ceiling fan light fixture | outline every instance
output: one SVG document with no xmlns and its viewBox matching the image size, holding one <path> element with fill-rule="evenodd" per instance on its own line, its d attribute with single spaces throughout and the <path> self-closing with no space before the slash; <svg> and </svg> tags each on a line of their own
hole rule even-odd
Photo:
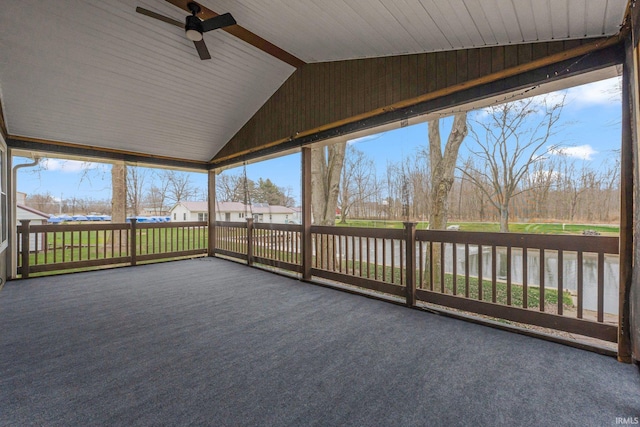
<svg viewBox="0 0 640 427">
<path fill-rule="evenodd" d="M 186 37 L 190 40 L 195 42 L 196 41 L 201 41 L 203 38 L 203 34 L 197 30 L 193 29 L 187 29 L 186 32 Z"/>
<path fill-rule="evenodd" d="M 203 33 L 202 28 L 201 21 L 198 17 L 194 16 L 187 16 L 185 26 L 186 36 L 189 40 L 194 41 L 201 41 L 203 38 Z"/>
</svg>

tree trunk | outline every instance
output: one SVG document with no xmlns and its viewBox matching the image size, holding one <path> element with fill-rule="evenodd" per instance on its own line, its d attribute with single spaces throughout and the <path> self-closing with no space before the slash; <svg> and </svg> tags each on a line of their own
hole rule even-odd
<svg viewBox="0 0 640 427">
<path fill-rule="evenodd" d="M 311 155 L 312 192 L 311 196 L 312 210 L 314 223 L 318 225 L 329 226 L 335 225 L 336 212 L 340 183 L 340 179 L 344 162 L 346 142 L 332 144 L 328 147 L 312 148 Z M 322 256 L 321 268 L 333 270 L 333 258 L 334 249 L 332 240 L 322 239 L 320 246 L 321 253 L 315 256 L 324 254 L 329 256 Z"/>
<path fill-rule="evenodd" d="M 509 232 L 509 210 L 508 205 L 503 205 L 501 206 L 500 207 L 500 216 L 499 220 L 500 228 L 500 232 Z"/>
<path fill-rule="evenodd" d="M 117 162 L 112 165 L 111 173 L 112 177 L 112 218 L 111 223 L 125 223 L 126 219 L 126 165 L 122 162 Z M 114 248 L 122 253 L 126 251 L 126 239 L 121 239 L 119 231 L 113 230 L 113 236 Z"/>
<path fill-rule="evenodd" d="M 431 199 L 429 215 L 429 230 L 442 230 L 446 229 L 448 218 L 449 196 L 454 180 L 454 175 L 459 149 L 468 132 L 466 117 L 466 113 L 457 113 L 454 117 L 454 122 L 443 153 L 439 127 L 439 119 L 428 121 L 429 155 L 431 178 Z M 429 274 L 435 285 L 441 281 L 441 252 L 444 246 L 440 243 L 432 243 L 433 271 Z"/>
<path fill-rule="evenodd" d="M 431 181 L 432 185 L 431 196 L 431 203 L 429 215 L 429 229 L 436 230 L 442 230 L 446 228 L 448 218 L 449 196 L 454 180 L 454 173 L 458 155 L 459 149 L 468 132 L 466 120 L 468 114 L 464 113 L 459 113 L 454 116 L 454 122 L 445 147 L 443 155 L 439 127 L 439 118 L 428 122 L 429 147 L 429 157 L 431 165 Z"/>
</svg>

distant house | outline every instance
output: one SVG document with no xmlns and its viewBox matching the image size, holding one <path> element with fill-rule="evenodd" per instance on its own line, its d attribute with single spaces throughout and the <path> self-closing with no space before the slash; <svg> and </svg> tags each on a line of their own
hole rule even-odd
<svg viewBox="0 0 640 427">
<path fill-rule="evenodd" d="M 47 224 L 49 217 L 49 215 L 38 210 L 25 205 L 24 203 L 17 203 L 17 217 L 18 225 L 21 225 L 23 220 L 30 220 L 30 225 L 38 225 Z M 32 251 L 37 249 L 39 251 L 44 249 L 44 233 L 39 233 L 37 234 L 30 234 L 30 238 L 29 249 Z M 25 198 L 18 196 L 18 201 L 24 202 Z M 21 250 L 21 239 L 18 243 L 19 250 Z"/>
<path fill-rule="evenodd" d="M 246 208 L 245 204 L 238 202 L 216 202 L 216 220 L 219 221 L 234 222 L 245 221 L 246 217 L 250 210 Z"/>
<path fill-rule="evenodd" d="M 284 206 L 263 204 L 257 204 L 251 206 L 250 212 L 253 216 L 254 222 L 261 223 L 275 223 L 286 224 L 294 221 L 295 210 Z"/>
<path fill-rule="evenodd" d="M 172 222 L 201 221 L 208 221 L 208 202 L 204 201 L 196 202 L 181 201 L 172 207 L 169 213 Z"/>
<path fill-rule="evenodd" d="M 245 221 L 247 217 L 252 216 L 255 222 L 264 223 L 276 223 L 285 224 L 297 221 L 295 210 L 284 206 L 263 204 L 255 204 L 250 206 L 239 202 L 216 202 L 216 221 L 239 222 Z M 175 222 L 192 221 L 208 221 L 208 202 L 180 202 L 173 207 L 170 212 L 171 221 Z"/>
</svg>

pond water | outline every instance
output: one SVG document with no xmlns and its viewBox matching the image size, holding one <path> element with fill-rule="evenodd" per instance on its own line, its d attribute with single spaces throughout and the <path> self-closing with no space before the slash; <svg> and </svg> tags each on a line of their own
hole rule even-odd
<svg viewBox="0 0 640 427">
<path fill-rule="evenodd" d="M 611 255 L 604 258 L 604 313 L 618 315 L 619 259 L 617 255 Z M 598 272 L 597 253 L 583 253 L 583 309 L 597 311 L 597 284 Z M 563 252 L 563 289 L 577 296 L 577 279 L 578 273 L 577 252 Z M 558 252 L 551 250 L 544 250 L 544 285 L 546 289 L 558 289 Z M 533 249 L 527 249 L 527 282 L 529 286 L 540 286 L 540 251 Z M 367 239 L 363 239 L 363 251 L 369 251 L 370 262 L 374 262 L 374 252 L 377 245 L 378 263 L 382 264 L 382 246 L 385 245 L 385 265 L 391 266 L 391 240 L 376 240 L 375 246 L 372 239 L 367 249 Z M 523 249 L 513 248 L 511 258 L 511 276 L 513 284 L 523 284 Z M 499 246 L 496 250 L 498 280 L 506 281 L 507 249 Z M 483 247 L 482 262 L 482 273 L 484 280 L 491 280 L 492 270 L 492 256 L 491 247 Z M 471 276 L 478 277 L 478 245 L 469 245 L 469 270 Z M 455 244 L 457 264 L 456 269 L 459 276 L 465 273 L 465 245 Z M 445 244 L 445 273 L 453 273 L 453 244 Z M 400 266 L 400 251 L 403 250 L 404 241 L 394 240 L 394 266 Z M 341 238 L 342 242 L 335 247 L 337 255 L 341 246 L 344 257 L 346 245 L 350 256 L 352 252 L 351 239 Z M 355 260 L 359 260 L 359 246 L 357 238 L 354 253 Z M 427 259 L 426 243 L 423 249 L 423 259 Z M 363 260 L 366 260 L 366 253 L 363 253 Z"/>
</svg>

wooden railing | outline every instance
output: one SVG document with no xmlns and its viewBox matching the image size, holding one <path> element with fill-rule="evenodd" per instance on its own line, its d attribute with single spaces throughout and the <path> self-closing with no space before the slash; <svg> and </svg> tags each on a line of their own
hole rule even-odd
<svg viewBox="0 0 640 427">
<path fill-rule="evenodd" d="M 435 304 L 501 319 L 555 329 L 613 342 L 617 341 L 617 303 L 619 241 L 617 237 L 549 235 L 416 230 L 415 223 L 405 223 L 404 229 L 381 229 L 317 226 L 310 227 L 312 257 L 309 266 L 303 266 L 300 225 L 255 224 L 250 220 L 245 223 L 216 222 L 216 253 L 243 259 L 250 264 L 263 264 L 299 273 L 308 268 L 314 277 L 401 297 L 411 306 L 422 303 Z"/>
<path fill-rule="evenodd" d="M 544 235 L 507 233 L 487 233 L 416 230 L 415 250 L 417 259 L 416 295 L 418 300 L 508 320 L 561 330 L 613 342 L 617 341 L 617 281 L 619 242 L 618 237 Z M 616 291 L 608 293 L 610 320 L 605 314 L 605 276 L 610 287 Z M 611 274 L 604 275 L 608 266 Z"/>
<path fill-rule="evenodd" d="M 299 273 L 301 272 L 301 238 L 302 226 L 293 224 L 276 224 L 254 223 L 251 218 L 244 222 L 216 222 L 216 246 L 214 253 L 244 260 L 251 265 L 255 263 L 283 269 Z"/>
<path fill-rule="evenodd" d="M 122 223 L 31 225 L 29 220 L 24 220 L 18 228 L 18 273 L 23 278 L 28 278 L 30 274 L 114 265 L 135 265 L 139 262 L 190 256 L 198 256 L 207 254 L 207 242 L 208 228 L 206 222 L 152 223 L 137 223 L 134 218 L 130 223 Z"/>
</svg>

